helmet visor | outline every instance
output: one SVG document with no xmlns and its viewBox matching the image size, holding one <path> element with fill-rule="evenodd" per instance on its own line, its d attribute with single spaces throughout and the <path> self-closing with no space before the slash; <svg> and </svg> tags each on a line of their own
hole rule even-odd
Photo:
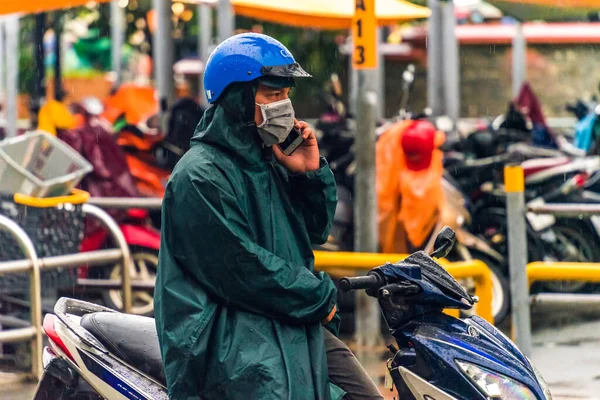
<svg viewBox="0 0 600 400">
<path fill-rule="evenodd" d="M 284 77 L 264 75 L 258 79 L 259 82 L 265 85 L 270 87 L 279 88 L 296 87 L 296 84 L 294 78 L 288 77 Z"/>
<path fill-rule="evenodd" d="M 298 63 L 294 63 L 290 64 L 277 66 L 264 66 L 261 68 L 261 72 L 263 75 L 270 76 L 287 77 L 294 78 L 308 78 L 312 76 L 305 71 Z"/>
</svg>

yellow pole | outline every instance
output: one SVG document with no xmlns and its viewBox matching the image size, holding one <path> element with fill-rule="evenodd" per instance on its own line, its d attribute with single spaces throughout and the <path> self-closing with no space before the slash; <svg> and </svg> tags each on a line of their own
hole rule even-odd
<svg viewBox="0 0 600 400">
<path fill-rule="evenodd" d="M 524 177 L 523 168 L 519 165 L 507 165 L 504 171 L 504 178 L 506 194 L 506 202 L 508 229 L 508 246 L 510 281 L 512 315 L 511 324 L 513 337 L 517 345 L 525 355 L 530 356 L 532 352 L 531 326 L 530 317 L 529 288 L 526 268 L 528 256 L 526 226 L 525 220 Z"/>
</svg>

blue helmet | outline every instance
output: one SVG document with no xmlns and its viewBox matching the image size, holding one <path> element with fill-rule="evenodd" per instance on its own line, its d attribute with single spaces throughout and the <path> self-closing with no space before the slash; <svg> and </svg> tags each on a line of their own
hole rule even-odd
<svg viewBox="0 0 600 400">
<path fill-rule="evenodd" d="M 235 82 L 248 82 L 264 76 L 270 76 L 286 78 L 312 77 L 307 72 L 303 70 L 286 47 L 278 41 L 267 35 L 254 33 L 244 33 L 230 37 L 217 46 L 208 59 L 204 74 L 204 88 L 209 103 L 215 103 L 229 85 Z"/>
</svg>

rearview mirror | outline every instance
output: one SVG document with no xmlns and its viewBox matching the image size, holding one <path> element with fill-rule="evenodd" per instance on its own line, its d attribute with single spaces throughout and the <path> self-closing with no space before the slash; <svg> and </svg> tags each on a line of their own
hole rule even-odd
<svg viewBox="0 0 600 400">
<path fill-rule="evenodd" d="M 446 226 L 441 229 L 436 238 L 434 244 L 434 249 L 432 253 L 431 252 L 431 257 L 439 258 L 443 258 L 447 256 L 453 248 L 455 241 L 456 234 L 450 227 Z"/>
<path fill-rule="evenodd" d="M 415 67 L 413 64 L 409 64 L 407 68 L 403 73 L 402 75 L 402 79 L 406 88 L 410 88 L 412 85 L 415 79 Z"/>
</svg>

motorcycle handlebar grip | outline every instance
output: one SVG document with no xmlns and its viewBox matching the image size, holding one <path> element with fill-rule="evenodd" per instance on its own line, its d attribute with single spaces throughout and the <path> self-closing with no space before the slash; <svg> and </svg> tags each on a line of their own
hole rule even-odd
<svg viewBox="0 0 600 400">
<path fill-rule="evenodd" d="M 368 276 L 352 277 L 342 278 L 340 281 L 340 289 L 346 292 L 352 290 L 367 289 L 376 288 L 381 286 L 381 279 L 376 275 L 366 275 Z"/>
</svg>

